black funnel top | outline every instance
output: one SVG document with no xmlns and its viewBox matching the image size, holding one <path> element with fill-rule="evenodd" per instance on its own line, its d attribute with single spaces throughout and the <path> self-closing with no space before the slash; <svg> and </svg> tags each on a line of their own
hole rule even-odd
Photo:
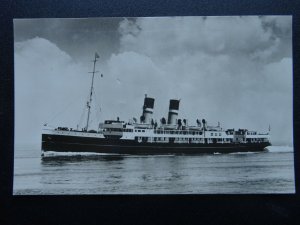
<svg viewBox="0 0 300 225">
<path fill-rule="evenodd" d="M 153 98 L 146 97 L 144 101 L 144 108 L 152 108 L 153 110 L 154 104 L 155 99 Z"/>
<path fill-rule="evenodd" d="M 177 100 L 171 99 L 170 101 L 169 110 L 179 110 L 179 100 Z"/>
</svg>

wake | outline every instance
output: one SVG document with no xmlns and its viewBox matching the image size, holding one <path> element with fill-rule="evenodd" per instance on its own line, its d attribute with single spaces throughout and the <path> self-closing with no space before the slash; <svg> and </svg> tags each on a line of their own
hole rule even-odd
<svg viewBox="0 0 300 225">
<path fill-rule="evenodd" d="M 290 146 L 270 146 L 266 147 L 266 148 L 268 152 L 277 153 L 290 153 L 294 152 L 294 148 Z"/>
</svg>

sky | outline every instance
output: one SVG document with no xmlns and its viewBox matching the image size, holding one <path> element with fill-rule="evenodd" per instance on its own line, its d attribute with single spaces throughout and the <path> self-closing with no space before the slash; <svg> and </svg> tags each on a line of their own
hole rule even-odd
<svg viewBox="0 0 300 225">
<path fill-rule="evenodd" d="M 116 119 L 127 120 L 141 116 L 144 95 L 155 98 L 154 117 L 158 121 L 163 117 L 167 117 L 169 103 L 169 99 L 180 99 L 179 118 L 186 118 L 190 125 L 196 124 L 196 119 L 206 119 L 209 125 L 216 125 L 219 121 L 224 128 L 243 128 L 265 132 L 271 127 L 271 140 L 273 144 L 288 145 L 293 144 L 293 102 L 292 16 L 226 16 L 221 17 L 167 17 L 56 19 L 14 19 L 15 84 L 15 143 L 39 143 L 41 139 L 41 131 L 45 123 L 52 127 L 63 126 L 76 128 L 85 126 L 87 112 L 86 108 L 91 82 L 92 61 L 96 51 L 100 56 L 95 68 L 98 72 L 95 77 L 92 122 L 91 128 L 96 128 L 98 123 L 106 119 Z"/>
</svg>

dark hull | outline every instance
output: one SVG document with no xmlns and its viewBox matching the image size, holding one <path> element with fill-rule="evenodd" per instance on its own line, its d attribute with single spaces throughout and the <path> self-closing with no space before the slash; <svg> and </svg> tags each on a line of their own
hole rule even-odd
<svg viewBox="0 0 300 225">
<path fill-rule="evenodd" d="M 267 142 L 259 143 L 235 144 L 234 143 L 228 144 L 192 144 L 148 143 L 139 143 L 135 141 L 127 140 L 110 140 L 102 138 L 79 137 L 59 135 L 42 134 L 42 151 L 69 152 L 90 152 L 114 154 L 187 154 L 217 153 L 249 152 L 255 152 L 264 151 L 264 148 L 271 144 Z"/>
</svg>

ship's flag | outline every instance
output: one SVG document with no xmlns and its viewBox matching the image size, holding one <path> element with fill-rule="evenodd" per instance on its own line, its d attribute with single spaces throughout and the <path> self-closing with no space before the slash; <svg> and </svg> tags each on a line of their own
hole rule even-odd
<svg viewBox="0 0 300 225">
<path fill-rule="evenodd" d="M 99 58 L 100 57 L 96 51 L 95 56 L 95 58 Z"/>
</svg>

